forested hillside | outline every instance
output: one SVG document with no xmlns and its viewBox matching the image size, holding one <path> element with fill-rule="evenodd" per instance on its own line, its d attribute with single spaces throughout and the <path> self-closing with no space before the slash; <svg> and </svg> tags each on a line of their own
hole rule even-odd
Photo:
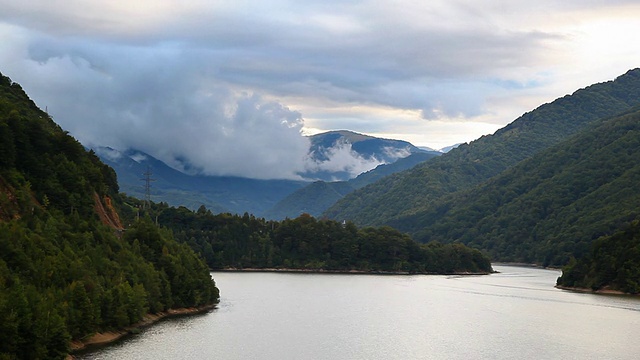
<svg viewBox="0 0 640 360">
<path fill-rule="evenodd" d="M 460 242 L 489 252 L 494 260 L 561 265 L 567 263 L 572 256 L 579 257 L 586 255 L 592 241 L 601 236 L 610 234 L 640 217 L 640 193 L 636 190 L 640 180 L 640 109 L 614 118 L 601 120 L 567 140 L 535 155 L 478 187 L 440 199 L 428 210 L 394 220 L 391 224 L 401 228 L 410 228 L 418 241 Z"/>
<path fill-rule="evenodd" d="M 511 167 L 521 161 L 561 141 L 583 129 L 595 120 L 616 115 L 640 104 L 640 69 L 634 69 L 612 81 L 593 85 L 540 107 L 533 111 L 525 114 L 491 136 L 485 136 L 469 144 L 460 146 L 450 152 L 407 171 L 392 175 L 347 195 L 323 214 L 330 218 L 351 220 L 360 225 L 377 225 L 388 224 L 394 219 L 430 209 L 439 197 L 473 187 Z"/>
<path fill-rule="evenodd" d="M 203 255 L 210 267 L 215 269 L 232 268 L 269 268 L 341 271 L 429 273 L 440 274 L 463 273 L 487 273 L 492 271 L 489 259 L 479 251 L 460 244 L 447 244 L 431 243 L 427 245 L 417 243 L 408 236 L 388 227 L 357 229 L 353 223 L 344 223 L 328 220 L 318 220 L 307 214 L 281 221 L 270 221 L 247 214 L 241 216 L 229 214 L 213 214 L 204 207 L 195 212 L 183 207 L 175 208 L 162 204 L 153 204 L 151 211 L 156 214 L 159 225 L 172 230 L 177 240 L 187 243 L 190 247 Z M 134 204 L 136 199 L 128 199 Z"/>
<path fill-rule="evenodd" d="M 563 269 L 563 273 L 557 282 L 559 286 L 574 288 L 585 288 L 593 291 L 604 290 L 615 290 L 633 294 L 640 294 L 640 221 L 634 221 L 631 225 L 609 236 L 604 236 L 595 241 L 587 255 L 578 260 L 572 258 L 570 263 Z"/>
<path fill-rule="evenodd" d="M 348 181 L 329 182 L 321 181 L 316 181 L 292 193 L 277 203 L 273 208 L 266 212 L 265 217 L 271 219 L 277 219 L 294 218 L 304 213 L 307 213 L 313 216 L 319 216 L 325 210 L 347 194 L 355 190 Z"/>
<path fill-rule="evenodd" d="M 206 264 L 188 246 L 175 242 L 169 232 L 159 230 L 148 221 L 137 222 L 124 233 L 115 209 L 120 201 L 115 173 L 59 127 L 27 97 L 19 85 L 0 74 L 0 359 L 65 359 L 72 339 L 81 339 L 99 331 L 119 329 L 139 321 L 147 312 L 159 312 L 170 308 L 196 306 L 215 303 L 218 299 L 218 290 L 210 277 Z"/>
</svg>

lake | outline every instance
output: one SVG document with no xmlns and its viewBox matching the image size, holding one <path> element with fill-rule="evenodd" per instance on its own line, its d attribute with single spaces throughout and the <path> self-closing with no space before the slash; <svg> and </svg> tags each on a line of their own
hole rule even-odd
<svg viewBox="0 0 640 360">
<path fill-rule="evenodd" d="M 78 357 L 82 359 L 384 359 L 638 359 L 640 355 L 640 299 L 634 297 L 582 294 L 553 288 L 560 271 L 508 266 L 493 266 L 501 273 L 482 276 L 412 276 L 218 272 L 212 273 L 221 292 L 221 301 L 217 309 L 205 314 L 165 320 L 121 342 Z"/>
</svg>

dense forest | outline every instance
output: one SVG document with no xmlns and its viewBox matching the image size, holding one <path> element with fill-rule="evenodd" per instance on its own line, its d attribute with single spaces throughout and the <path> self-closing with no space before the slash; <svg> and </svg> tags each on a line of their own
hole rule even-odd
<svg viewBox="0 0 640 360">
<path fill-rule="evenodd" d="M 578 260 L 572 258 L 571 262 L 563 269 L 563 274 L 558 280 L 557 285 L 574 288 L 583 288 L 595 291 L 608 289 L 621 291 L 627 293 L 636 294 L 640 293 L 640 221 L 635 221 L 626 228 L 608 236 L 604 236 L 596 240 L 591 247 L 590 253 Z"/>
<path fill-rule="evenodd" d="M 640 69 L 634 69 L 612 81 L 593 85 L 544 105 L 520 117 L 494 134 L 482 137 L 469 144 L 464 144 L 439 157 L 427 161 L 410 170 L 395 174 L 348 194 L 323 214 L 329 218 L 337 220 L 348 219 L 359 225 L 388 225 L 392 220 L 421 211 L 429 211 L 440 197 L 476 186 L 538 152 L 556 144 L 583 129 L 596 120 L 617 115 L 640 104 Z M 411 229 L 398 228 L 403 232 Z"/>
<path fill-rule="evenodd" d="M 183 207 L 175 208 L 163 203 L 153 204 L 150 211 L 160 226 L 172 230 L 176 239 L 187 244 L 197 252 L 203 255 L 208 265 L 213 269 L 273 268 L 342 271 L 426 273 L 439 274 L 464 273 L 488 273 L 492 271 L 489 259 L 479 251 L 460 244 L 441 244 L 434 242 L 427 244 L 419 244 L 406 235 L 388 227 L 375 228 L 371 227 L 359 229 L 351 222 L 343 223 L 330 220 L 318 220 L 308 214 L 304 214 L 294 219 L 286 219 L 282 221 L 270 221 L 247 214 L 240 216 L 227 213 L 213 214 L 203 206 L 195 212 Z M 139 200 L 129 198 L 130 210 L 140 207 Z"/>
<path fill-rule="evenodd" d="M 413 229 L 414 238 L 419 241 L 460 242 L 489 252 L 493 259 L 558 266 L 566 264 L 570 258 L 586 255 L 592 241 L 601 236 L 610 234 L 640 217 L 640 194 L 635 189 L 640 179 L 640 109 L 617 117 L 598 121 L 588 128 L 565 141 L 522 162 L 478 187 L 440 199 L 431 209 L 395 220 L 391 224 L 400 228 Z"/>
<path fill-rule="evenodd" d="M 178 307 L 192 307 L 218 302 L 219 294 L 205 263 L 191 248 L 175 241 L 169 231 L 159 229 L 148 219 L 139 220 L 123 231 L 116 209 L 121 204 L 115 172 L 55 124 L 47 114 L 36 107 L 19 85 L 0 74 L 0 359 L 64 359 L 69 352 L 71 340 L 82 339 L 96 332 L 121 328 L 140 321 L 144 315 Z"/>
</svg>

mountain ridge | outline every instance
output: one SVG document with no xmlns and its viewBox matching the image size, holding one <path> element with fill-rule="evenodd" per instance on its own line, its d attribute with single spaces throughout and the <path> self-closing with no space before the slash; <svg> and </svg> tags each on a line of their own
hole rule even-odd
<svg viewBox="0 0 640 360">
<path fill-rule="evenodd" d="M 640 197 L 633 190 L 635 183 L 640 182 L 640 127 L 640 106 L 632 111 L 616 117 L 603 119 L 564 141 L 537 154 L 478 186 L 443 198 L 434 208 L 397 219 L 390 224 L 402 228 L 409 228 L 417 241 L 458 242 L 488 251 L 497 261 L 525 262 L 557 266 L 567 264 L 571 257 L 585 257 L 592 242 L 598 237 L 610 234 L 640 217 L 637 207 Z"/>
<path fill-rule="evenodd" d="M 433 203 L 442 196 L 477 185 L 496 175 L 519 162 L 577 132 L 595 120 L 621 113 L 640 103 L 640 69 L 632 69 L 614 80 L 592 85 L 543 105 L 525 114 L 491 135 L 486 135 L 468 144 L 464 144 L 437 158 L 406 171 L 389 176 L 380 181 L 357 190 L 347 195 L 322 214 L 331 219 L 349 219 L 360 225 L 383 225 L 398 217 L 410 215 Z"/>
</svg>

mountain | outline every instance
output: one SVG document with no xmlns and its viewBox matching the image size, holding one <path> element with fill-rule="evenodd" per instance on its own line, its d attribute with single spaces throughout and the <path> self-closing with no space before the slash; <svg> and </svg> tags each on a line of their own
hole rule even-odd
<svg viewBox="0 0 640 360">
<path fill-rule="evenodd" d="M 144 199 L 146 194 L 144 175 L 148 170 L 151 180 L 150 194 L 152 200 L 158 202 L 162 201 L 174 206 L 185 206 L 192 209 L 196 209 L 203 205 L 214 212 L 249 213 L 257 215 L 261 215 L 284 197 L 307 184 L 309 182 L 288 180 L 264 180 L 233 177 L 194 175 L 188 175 L 172 168 L 150 155 L 138 150 L 129 150 L 122 152 L 108 148 L 96 148 L 96 152 L 104 162 L 114 168 L 117 174 L 121 190 L 131 196 Z"/>
<path fill-rule="evenodd" d="M 271 219 L 276 219 L 295 218 L 302 214 L 308 214 L 313 216 L 317 216 L 347 194 L 355 190 L 348 181 L 334 182 L 316 181 L 294 192 L 283 199 L 266 212 L 265 217 Z"/>
<path fill-rule="evenodd" d="M 283 199 L 272 208 L 265 213 L 266 218 L 275 219 L 294 218 L 305 212 L 313 216 L 319 216 L 327 209 L 344 196 L 362 187 L 375 182 L 388 175 L 409 169 L 420 163 L 440 155 L 439 152 L 432 151 L 430 152 L 417 152 L 412 154 L 393 163 L 380 165 L 374 169 L 361 174 L 357 177 L 348 181 L 332 182 L 316 181 L 294 192 Z"/>
<path fill-rule="evenodd" d="M 97 332 L 121 330 L 140 321 L 148 312 L 157 313 L 177 308 L 211 306 L 219 300 L 219 293 L 204 261 L 187 246 L 176 241 L 168 231 L 160 230 L 148 218 L 138 221 L 124 231 L 119 214 L 129 207 L 119 193 L 115 172 L 63 130 L 31 101 L 19 85 L 0 75 L 0 359 L 66 359 L 70 350 L 71 340 L 82 341 Z"/>
<path fill-rule="evenodd" d="M 370 184 L 374 183 L 387 176 L 410 169 L 426 161 L 439 156 L 443 154 L 434 150 L 429 152 L 420 152 L 414 153 L 393 163 L 380 165 L 374 169 L 363 173 L 357 177 L 348 181 L 348 182 L 354 189 L 358 189 Z"/>
<path fill-rule="evenodd" d="M 440 197 L 479 185 L 494 176 L 541 151 L 554 145 L 585 128 L 595 120 L 616 115 L 640 104 L 640 69 L 634 69 L 612 81 L 593 85 L 544 105 L 520 117 L 495 133 L 454 149 L 449 152 L 406 171 L 391 175 L 347 195 L 323 214 L 332 219 L 347 219 L 361 225 L 379 225 L 392 223 L 397 219 L 434 208 Z M 411 229 L 400 227 L 402 231 L 415 231 L 412 224 Z"/>
<path fill-rule="evenodd" d="M 345 187 L 341 185 L 325 185 L 326 193 L 313 190 L 317 181 L 275 180 L 265 180 L 226 176 L 211 176 L 186 174 L 171 167 L 147 153 L 133 149 L 122 151 L 106 147 L 99 147 L 94 150 L 102 160 L 116 171 L 121 190 L 129 195 L 145 199 L 146 193 L 145 173 L 149 172 L 151 200 L 196 209 L 203 205 L 213 212 L 248 213 L 273 219 L 289 216 L 295 217 L 301 213 L 297 210 L 278 210 L 284 207 L 288 209 L 298 209 L 308 205 L 280 205 L 289 195 L 296 199 L 304 199 L 307 195 L 293 194 L 306 186 L 311 186 L 305 193 L 311 198 L 319 199 L 322 194 L 332 194 L 321 201 L 314 201 L 313 206 L 318 207 L 310 213 L 319 214 L 348 192 L 340 189 L 341 196 L 335 197 L 331 187 Z M 320 167 L 303 175 L 316 179 L 350 179 L 352 171 L 342 170 L 322 170 L 322 166 L 332 161 L 332 157 L 338 149 L 348 152 L 354 161 L 367 163 L 398 162 L 396 166 L 386 165 L 369 172 L 349 186 L 357 188 L 387 174 L 405 169 L 422 160 L 440 154 L 421 150 L 405 141 L 377 138 L 348 131 L 336 131 L 311 136 L 310 156 Z"/>
<path fill-rule="evenodd" d="M 301 174 L 304 178 L 327 181 L 345 181 L 353 178 L 362 172 L 361 168 L 371 169 L 378 165 L 391 163 L 415 153 L 434 152 L 419 148 L 406 141 L 378 138 L 345 130 L 337 130 L 314 135 L 309 137 L 311 145 L 309 152 L 309 158 L 316 166 Z"/>
<path fill-rule="evenodd" d="M 635 190 L 640 179 L 640 107 L 620 116 L 597 121 L 584 130 L 566 140 L 539 153 L 496 176 L 477 187 L 440 198 L 431 208 L 391 221 L 391 225 L 412 231 L 415 239 L 422 242 L 437 241 L 445 243 L 458 242 L 487 251 L 494 260 L 533 263 L 556 266 L 567 264 L 572 257 L 578 258 L 587 255 L 591 243 L 596 239 L 626 227 L 634 220 L 640 219 L 640 194 Z"/>
<path fill-rule="evenodd" d="M 406 141 L 389 139 L 378 138 L 346 130 L 336 130 L 322 133 L 310 136 L 311 144 L 310 152 L 314 159 L 326 160 L 331 149 L 343 144 L 349 144 L 352 150 L 365 159 L 370 159 L 374 158 L 384 163 L 391 163 L 412 153 L 428 151 L 417 147 Z"/>
</svg>

